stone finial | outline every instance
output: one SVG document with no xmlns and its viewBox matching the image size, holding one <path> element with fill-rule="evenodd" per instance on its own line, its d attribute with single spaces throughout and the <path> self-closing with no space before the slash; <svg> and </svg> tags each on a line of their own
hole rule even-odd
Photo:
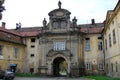
<svg viewBox="0 0 120 80">
<path fill-rule="evenodd" d="M 59 1 L 58 4 L 59 9 L 61 9 L 61 5 L 62 5 L 61 1 Z"/>
</svg>

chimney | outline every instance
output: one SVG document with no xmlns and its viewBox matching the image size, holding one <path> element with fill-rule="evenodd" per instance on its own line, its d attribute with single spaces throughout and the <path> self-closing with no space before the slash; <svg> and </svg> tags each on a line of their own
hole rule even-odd
<svg viewBox="0 0 120 80">
<path fill-rule="evenodd" d="M 2 22 L 2 28 L 4 28 L 5 30 L 6 24 L 5 22 L 4 22 Z"/>
<path fill-rule="evenodd" d="M 96 20 L 92 19 L 91 20 L 92 25 L 95 25 L 95 21 Z"/>
</svg>

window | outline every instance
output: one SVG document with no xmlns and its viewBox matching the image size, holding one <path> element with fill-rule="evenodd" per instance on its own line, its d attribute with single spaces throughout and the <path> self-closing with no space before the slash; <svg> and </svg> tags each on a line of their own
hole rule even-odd
<svg viewBox="0 0 120 80">
<path fill-rule="evenodd" d="M 14 57 L 17 58 L 18 56 L 18 48 L 14 48 Z"/>
<path fill-rule="evenodd" d="M 106 65 L 106 71 L 108 74 L 109 71 L 108 66 L 108 62 Z"/>
<path fill-rule="evenodd" d="M 112 46 L 111 41 L 111 34 L 109 34 L 109 46 L 111 47 Z"/>
<path fill-rule="evenodd" d="M 116 61 L 116 72 L 118 72 L 118 63 Z"/>
<path fill-rule="evenodd" d="M 91 70 L 92 66 L 89 61 L 86 65 L 86 70 Z"/>
<path fill-rule="evenodd" d="M 31 42 L 35 42 L 35 38 L 31 38 Z"/>
<path fill-rule="evenodd" d="M 98 50 L 102 50 L 102 42 L 100 40 L 98 43 Z"/>
<path fill-rule="evenodd" d="M 0 55 L 4 54 L 2 52 L 3 47 L 4 46 L 0 45 Z"/>
<path fill-rule="evenodd" d="M 111 63 L 111 72 L 113 72 L 113 63 Z"/>
<path fill-rule="evenodd" d="M 31 44 L 31 48 L 34 48 L 36 46 L 32 45 Z"/>
<path fill-rule="evenodd" d="M 99 63 L 98 68 L 99 70 L 103 70 L 104 66 L 103 68 L 103 63 Z"/>
<path fill-rule="evenodd" d="M 113 42 L 115 45 L 116 41 L 115 29 L 113 31 Z"/>
<path fill-rule="evenodd" d="M 102 37 L 99 37 L 97 38 L 102 40 Z"/>
<path fill-rule="evenodd" d="M 60 41 L 62 42 L 56 42 L 52 43 L 54 44 L 54 49 L 55 51 L 60 50 L 65 50 L 65 41 Z"/>
<path fill-rule="evenodd" d="M 32 57 L 34 57 L 34 54 L 29 55 Z"/>
<path fill-rule="evenodd" d="M 34 68 L 30 68 L 30 73 L 32 74 L 34 72 Z"/>
<path fill-rule="evenodd" d="M 86 51 L 90 51 L 90 40 L 91 39 L 87 38 L 85 40 L 85 49 Z"/>
<path fill-rule="evenodd" d="M 107 51 L 107 39 L 105 39 L 105 45 Z"/>
</svg>

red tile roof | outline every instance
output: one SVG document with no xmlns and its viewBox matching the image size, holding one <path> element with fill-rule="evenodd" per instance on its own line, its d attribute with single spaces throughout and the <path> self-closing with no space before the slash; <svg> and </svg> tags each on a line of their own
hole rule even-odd
<svg viewBox="0 0 120 80">
<path fill-rule="evenodd" d="M 87 28 L 81 28 L 81 32 L 86 33 L 101 33 L 104 27 L 91 27 Z"/>
<path fill-rule="evenodd" d="M 6 32 L 14 35 L 21 36 L 23 36 L 18 33 L 12 30 L 9 30 L 2 27 L 0 27 L 0 31 Z"/>
<path fill-rule="evenodd" d="M 2 27 L 0 27 L 0 40 L 8 41 L 8 42 L 21 43 L 23 44 L 22 37 L 20 34 L 12 30 L 9 30 Z"/>
<path fill-rule="evenodd" d="M 27 37 L 36 36 L 40 33 L 37 31 L 24 31 L 19 33 L 24 37 Z"/>
<path fill-rule="evenodd" d="M 81 27 L 80 31 L 84 33 L 89 33 L 87 34 L 92 33 L 101 33 L 103 31 L 104 27 L 104 23 L 97 23 L 93 25 L 91 24 L 89 24 L 79 25 L 80 29 Z"/>
</svg>

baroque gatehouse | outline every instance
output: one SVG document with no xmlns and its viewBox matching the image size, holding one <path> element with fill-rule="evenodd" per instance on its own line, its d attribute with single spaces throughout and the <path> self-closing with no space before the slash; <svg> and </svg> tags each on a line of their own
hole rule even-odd
<svg viewBox="0 0 120 80">
<path fill-rule="evenodd" d="M 29 72 L 39 73 L 41 74 L 55 76 L 81 76 L 85 74 L 104 74 L 104 59 L 103 48 L 102 46 L 103 44 L 101 32 L 102 32 L 104 25 L 103 23 L 95 23 L 95 20 L 93 19 L 91 20 L 91 24 L 79 25 L 77 24 L 77 20 L 75 16 L 72 20 L 71 22 L 70 20 L 70 16 L 71 12 L 66 9 L 64 9 L 61 7 L 61 3 L 59 0 L 58 4 L 58 8 L 53 10 L 48 13 L 49 17 L 49 21 L 48 23 L 44 17 L 43 23 L 43 27 L 23 28 L 18 29 L 16 30 L 25 36 L 24 40 L 25 40 L 27 47 L 27 56 L 25 65 L 26 64 L 27 64 L 24 70 L 24 71 Z"/>
</svg>

